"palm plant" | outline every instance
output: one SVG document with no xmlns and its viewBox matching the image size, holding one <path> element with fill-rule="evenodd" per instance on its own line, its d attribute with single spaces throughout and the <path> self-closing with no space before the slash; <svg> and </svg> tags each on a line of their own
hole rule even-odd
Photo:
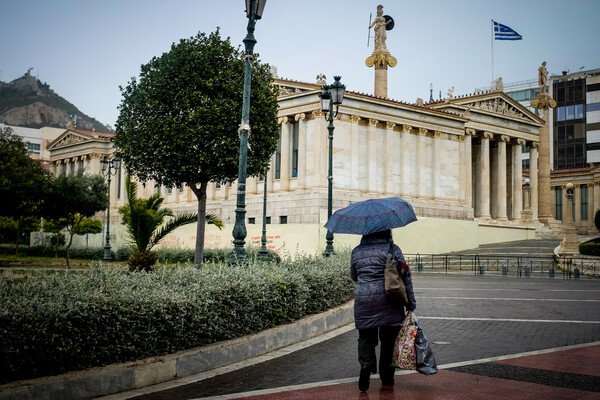
<svg viewBox="0 0 600 400">
<path fill-rule="evenodd" d="M 128 260 L 129 270 L 134 271 L 152 271 L 157 259 L 156 252 L 151 249 L 165 237 L 179 227 L 191 223 L 197 222 L 197 214 L 189 213 L 175 216 L 170 209 L 161 207 L 164 199 L 158 192 L 147 199 L 137 197 L 138 185 L 128 176 L 126 180 L 126 189 L 128 200 L 128 204 L 118 209 L 123 216 L 123 223 L 127 228 L 131 241 L 134 250 Z M 223 225 L 222 221 L 216 215 L 210 214 L 206 216 L 206 221 L 215 225 L 221 229 Z M 163 224 L 165 217 L 172 217 L 174 218 Z"/>
</svg>

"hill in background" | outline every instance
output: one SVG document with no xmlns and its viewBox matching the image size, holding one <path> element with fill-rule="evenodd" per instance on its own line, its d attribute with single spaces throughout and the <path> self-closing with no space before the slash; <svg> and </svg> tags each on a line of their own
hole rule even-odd
<svg viewBox="0 0 600 400">
<path fill-rule="evenodd" d="M 25 75 L 8 83 L 0 82 L 0 122 L 9 125 L 36 128 L 47 127 L 66 128 L 71 117 L 76 116 L 76 127 L 85 130 L 94 130 L 107 133 L 110 129 L 95 119 L 83 113 L 75 106 L 54 92 L 49 86 L 30 74 L 30 69 Z"/>
</svg>

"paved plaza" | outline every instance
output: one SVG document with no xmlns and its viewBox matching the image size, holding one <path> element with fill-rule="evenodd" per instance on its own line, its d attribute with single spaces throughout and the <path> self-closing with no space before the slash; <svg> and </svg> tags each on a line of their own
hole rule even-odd
<svg viewBox="0 0 600 400">
<path fill-rule="evenodd" d="M 412 273 L 417 303 L 416 312 L 432 345 L 440 371 L 437 375 L 425 376 L 407 371 L 398 371 L 394 388 L 382 388 L 377 375 L 372 375 L 370 391 L 361 394 L 358 390 L 357 333 L 351 324 L 302 345 L 199 375 L 150 387 L 104 397 L 104 399 L 175 400 L 210 398 L 217 399 L 249 398 L 254 399 L 392 399 L 514 398 L 519 399 L 557 398 L 600 399 L 600 280 L 520 277 L 507 276 Z"/>
</svg>

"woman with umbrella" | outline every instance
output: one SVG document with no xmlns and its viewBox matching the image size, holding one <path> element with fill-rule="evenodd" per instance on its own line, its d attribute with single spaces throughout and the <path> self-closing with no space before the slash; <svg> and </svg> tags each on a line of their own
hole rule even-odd
<svg viewBox="0 0 600 400">
<path fill-rule="evenodd" d="M 353 204 L 333 214 L 325 226 L 331 232 L 362 234 L 361 243 L 352 251 L 350 276 L 356 283 L 354 311 L 355 325 L 359 332 L 358 347 L 358 360 L 360 364 L 359 390 L 364 391 L 368 390 L 370 383 L 370 375 L 377 372 L 377 363 L 379 367 L 379 375 L 384 386 L 394 385 L 395 368 L 391 365 L 395 341 L 405 317 L 404 306 L 396 302 L 386 293 L 384 273 L 387 257 L 390 253 L 403 271 L 401 275 L 405 285 L 408 301 L 405 307 L 409 311 L 413 311 L 416 307 L 410 271 L 399 247 L 393 243 L 391 229 L 416 221 L 416 217 L 410 204 L 397 197 L 386 199 L 375 199 Z M 375 348 L 381 342 L 380 355 L 378 364 Z"/>
</svg>

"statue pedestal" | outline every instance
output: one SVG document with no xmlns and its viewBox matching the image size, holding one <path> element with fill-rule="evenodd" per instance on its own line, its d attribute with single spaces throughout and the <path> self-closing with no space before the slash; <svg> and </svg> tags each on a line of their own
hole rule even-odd
<svg viewBox="0 0 600 400">
<path fill-rule="evenodd" d="M 571 256 L 579 254 L 579 243 L 578 239 L 577 230 L 575 227 L 566 227 L 563 239 L 560 245 L 560 255 L 566 255 Z"/>
<path fill-rule="evenodd" d="M 393 67 L 397 66 L 397 61 L 395 57 L 391 56 L 390 52 L 386 49 L 378 49 L 373 52 L 371 56 L 366 59 L 365 64 L 369 67 L 375 67 L 375 74 L 374 95 L 377 97 L 387 98 L 387 72 L 388 66 Z"/>
</svg>

